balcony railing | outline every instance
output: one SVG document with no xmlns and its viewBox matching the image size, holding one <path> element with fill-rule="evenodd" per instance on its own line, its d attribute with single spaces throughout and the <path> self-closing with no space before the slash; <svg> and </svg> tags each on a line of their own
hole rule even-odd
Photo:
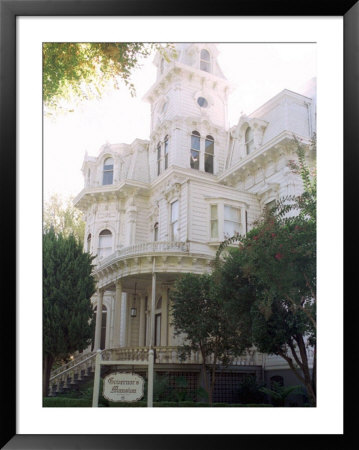
<svg viewBox="0 0 359 450">
<path fill-rule="evenodd" d="M 112 262 L 112 261 L 132 256 L 136 256 L 140 255 L 158 253 L 176 253 L 178 252 L 185 253 L 189 251 L 189 247 L 188 243 L 184 242 L 170 241 L 156 241 L 150 242 L 137 244 L 120 249 L 116 251 L 110 255 L 106 257 L 97 257 L 94 262 L 102 266 Z"/>
</svg>

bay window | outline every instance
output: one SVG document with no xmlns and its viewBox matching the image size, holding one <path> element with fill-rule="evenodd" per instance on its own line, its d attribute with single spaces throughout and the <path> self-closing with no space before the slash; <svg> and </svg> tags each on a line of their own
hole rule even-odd
<svg viewBox="0 0 359 450">
<path fill-rule="evenodd" d="M 241 227 L 241 212 L 239 208 L 236 208 L 228 205 L 224 205 L 224 226 L 223 230 L 224 234 L 225 237 L 229 237 L 233 236 L 238 233 L 240 233 Z"/>
</svg>

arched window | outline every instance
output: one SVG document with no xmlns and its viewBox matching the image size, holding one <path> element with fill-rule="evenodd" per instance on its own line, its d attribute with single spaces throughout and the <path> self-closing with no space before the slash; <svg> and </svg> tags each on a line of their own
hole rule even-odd
<svg viewBox="0 0 359 450">
<path fill-rule="evenodd" d="M 253 151 L 254 143 L 253 135 L 253 131 L 251 127 L 248 127 L 245 133 L 245 139 L 246 151 L 247 155 L 251 153 Z"/>
<path fill-rule="evenodd" d="M 104 162 L 103 171 L 103 185 L 109 185 L 113 183 L 113 158 L 109 157 L 111 158 L 107 158 Z"/>
<path fill-rule="evenodd" d="M 205 172 L 207 172 L 213 174 L 214 168 L 214 139 L 213 137 L 208 135 L 205 140 Z"/>
<path fill-rule="evenodd" d="M 190 163 L 190 167 L 194 169 L 199 169 L 199 165 L 200 147 L 200 133 L 196 131 L 193 131 L 191 137 L 191 150 Z"/>
<path fill-rule="evenodd" d="M 87 248 L 86 250 L 89 254 L 91 251 L 91 233 L 90 233 L 87 238 Z"/>
<path fill-rule="evenodd" d="M 158 143 L 157 148 L 157 175 L 160 175 L 161 171 L 161 145 L 162 144 Z"/>
<path fill-rule="evenodd" d="M 154 241 L 158 241 L 158 239 L 159 225 L 157 221 L 154 226 Z"/>
<path fill-rule="evenodd" d="M 168 137 L 166 134 L 164 141 L 164 169 L 166 170 L 168 167 Z"/>
<path fill-rule="evenodd" d="M 200 69 L 204 71 L 209 72 L 211 71 L 210 62 L 210 55 L 209 53 L 206 49 L 202 49 L 200 55 Z"/>
<path fill-rule="evenodd" d="M 104 230 L 99 233 L 98 255 L 101 259 L 104 258 L 112 253 L 112 232 L 107 229 Z"/>
</svg>

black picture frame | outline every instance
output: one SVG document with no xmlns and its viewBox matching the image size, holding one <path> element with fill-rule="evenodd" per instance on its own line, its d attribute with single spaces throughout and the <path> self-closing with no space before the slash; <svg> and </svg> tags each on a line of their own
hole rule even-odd
<svg viewBox="0 0 359 450">
<path fill-rule="evenodd" d="M 345 230 L 350 237 L 344 246 L 345 256 L 348 261 L 356 246 L 355 219 L 355 180 L 359 167 L 357 150 L 359 123 L 358 105 L 359 93 L 359 3 L 354 1 L 328 2 L 321 1 L 313 2 L 306 1 L 294 2 L 257 0 L 253 1 L 192 2 L 173 0 L 10 0 L 0 0 L 0 68 L 1 72 L 0 101 L 0 157 L 2 202 L 5 206 L 2 221 L 2 246 L 5 263 L 2 268 L 3 294 L 2 303 L 3 323 L 1 327 L 2 339 L 2 379 L 1 386 L 3 414 L 1 432 L 1 448 L 15 449 L 169 449 L 197 448 L 204 445 L 208 448 L 244 445 L 269 445 L 278 448 L 292 446 L 314 448 L 325 439 L 336 448 L 347 448 L 350 436 L 354 429 L 355 414 L 346 416 L 344 435 L 286 435 L 284 430 L 282 435 L 85 435 L 20 435 L 16 434 L 16 271 L 16 255 L 17 247 L 15 231 L 17 227 L 16 186 L 16 17 L 23 16 L 204 16 L 342 16 L 344 20 L 344 131 L 344 206 L 346 213 Z M 354 361 L 350 347 L 350 331 L 354 329 L 356 301 L 345 303 L 346 339 L 344 354 L 349 367 Z M 346 287 L 355 276 L 354 271 L 356 267 L 348 264 L 348 270 L 343 274 Z M 346 406 L 352 402 L 345 391 Z M 347 368 L 345 383 L 350 375 L 351 367 Z"/>
</svg>

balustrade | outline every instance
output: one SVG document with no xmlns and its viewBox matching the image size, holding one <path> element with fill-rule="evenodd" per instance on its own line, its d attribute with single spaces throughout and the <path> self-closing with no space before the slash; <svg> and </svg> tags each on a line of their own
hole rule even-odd
<svg viewBox="0 0 359 450">
<path fill-rule="evenodd" d="M 70 387 L 95 371 L 95 359 L 96 353 L 88 355 L 80 355 L 75 359 L 61 367 L 53 371 L 50 378 L 50 393 L 57 393 Z M 193 350 L 185 360 L 180 360 L 177 347 L 169 347 L 161 346 L 155 348 L 155 364 L 202 364 L 202 358 L 200 352 L 195 352 Z M 106 361 L 118 361 L 120 366 L 120 361 L 148 361 L 148 347 L 127 347 L 123 348 L 106 349 L 102 351 L 102 358 Z M 231 365 L 238 366 L 245 366 L 262 365 L 262 355 L 252 351 L 243 356 L 234 358 L 231 362 Z M 213 357 L 211 357 L 208 363 L 213 363 Z"/>
</svg>

